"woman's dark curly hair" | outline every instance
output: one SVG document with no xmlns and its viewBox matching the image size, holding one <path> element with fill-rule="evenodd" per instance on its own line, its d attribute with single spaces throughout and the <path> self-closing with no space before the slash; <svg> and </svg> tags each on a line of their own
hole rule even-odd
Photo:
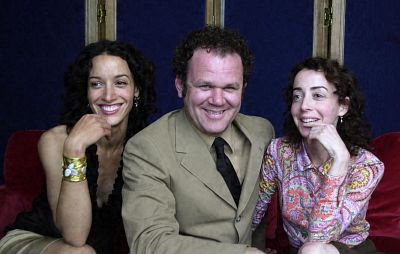
<svg viewBox="0 0 400 254">
<path fill-rule="evenodd" d="M 138 107 L 131 110 L 129 114 L 126 138 L 130 137 L 145 127 L 148 118 L 155 110 L 155 101 L 154 78 L 153 73 L 154 69 L 153 65 L 150 61 L 146 60 L 142 53 L 127 43 L 116 41 L 103 40 L 98 42 L 92 43 L 83 48 L 76 59 L 68 68 L 64 76 L 64 108 L 60 120 L 60 124 L 66 124 L 68 133 L 83 115 L 93 113 L 88 105 L 88 96 L 87 94 L 89 73 L 92 67 L 92 59 L 99 55 L 105 55 L 118 56 L 126 61 L 133 76 L 135 86 L 139 89 L 139 100 Z"/>
<path fill-rule="evenodd" d="M 214 26 L 206 26 L 205 28 L 189 33 L 179 46 L 175 50 L 175 55 L 173 61 L 173 73 L 182 80 L 186 86 L 187 71 L 188 63 L 196 49 L 203 48 L 217 53 L 223 56 L 228 53 L 237 53 L 241 57 L 243 68 L 243 80 L 245 85 L 250 77 L 253 60 L 253 56 L 245 40 L 235 31 Z"/>
<path fill-rule="evenodd" d="M 359 147 L 367 149 L 371 140 L 370 131 L 370 126 L 364 117 L 364 99 L 358 87 L 356 78 L 345 66 L 341 65 L 335 60 L 317 57 L 313 57 L 305 60 L 294 67 L 289 76 L 288 85 L 284 92 L 287 108 L 284 114 L 284 134 L 286 143 L 299 144 L 302 138 L 295 124 L 291 114 L 291 109 L 293 97 L 293 88 L 295 77 L 301 70 L 305 69 L 319 71 L 323 72 L 327 81 L 334 85 L 336 89 L 335 94 L 337 94 L 339 103 L 344 104 L 349 103 L 348 111 L 343 117 L 343 122 L 338 121 L 337 128 L 338 133 L 345 144 L 351 155 L 357 155 Z M 346 102 L 346 97 L 349 97 L 349 102 Z"/>
</svg>

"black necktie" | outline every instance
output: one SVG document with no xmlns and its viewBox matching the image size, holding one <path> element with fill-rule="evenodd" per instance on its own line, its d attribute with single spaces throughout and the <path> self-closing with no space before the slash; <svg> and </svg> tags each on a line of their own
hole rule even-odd
<svg viewBox="0 0 400 254">
<path fill-rule="evenodd" d="M 216 165 L 218 170 L 223 177 L 233 197 L 236 204 L 237 206 L 239 201 L 241 190 L 241 186 L 239 180 L 235 171 L 229 159 L 224 152 L 224 148 L 225 140 L 219 137 L 217 137 L 214 141 L 213 145 L 214 145 L 216 153 Z"/>
</svg>

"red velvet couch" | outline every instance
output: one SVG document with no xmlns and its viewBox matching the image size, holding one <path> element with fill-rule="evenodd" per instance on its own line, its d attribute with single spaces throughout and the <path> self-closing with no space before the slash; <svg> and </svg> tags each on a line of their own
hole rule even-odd
<svg viewBox="0 0 400 254">
<path fill-rule="evenodd" d="M 16 131 L 9 139 L 6 150 L 4 160 L 4 171 L 5 184 L 0 187 L 0 237 L 2 237 L 4 228 L 13 222 L 17 214 L 22 211 L 31 211 L 33 199 L 39 194 L 44 183 L 44 176 L 42 167 L 37 152 L 37 142 L 43 132 L 40 130 Z M 396 254 L 400 253 L 400 132 L 388 133 L 376 138 L 372 143 L 373 151 L 385 164 L 385 172 L 382 180 L 371 198 L 367 215 L 367 219 L 371 225 L 370 236 L 374 241 L 379 251 L 383 251 L 387 254 Z M 278 252 L 283 254 L 288 253 L 288 241 L 281 225 L 281 219 L 277 202 L 277 197 L 275 197 L 268 210 L 266 238 L 267 242 L 267 246 L 278 250 Z"/>
</svg>

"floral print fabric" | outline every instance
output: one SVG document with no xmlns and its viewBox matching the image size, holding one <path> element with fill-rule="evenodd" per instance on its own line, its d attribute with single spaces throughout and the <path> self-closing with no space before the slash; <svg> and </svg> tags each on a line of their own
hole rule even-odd
<svg viewBox="0 0 400 254">
<path fill-rule="evenodd" d="M 282 212 L 283 226 L 289 237 L 290 244 L 298 249 L 305 241 L 319 241 L 324 242 L 337 241 L 349 245 L 358 245 L 368 237 L 369 224 L 365 219 L 369 200 L 373 191 L 376 187 L 383 175 L 384 169 L 383 163 L 371 153 L 364 149 L 360 149 L 358 155 L 350 159 L 347 176 L 330 176 L 328 173 L 332 162 L 331 158 L 319 167 L 315 167 L 308 156 L 303 143 L 297 146 L 283 142 L 283 138 L 273 139 L 264 156 L 260 174 L 260 189 L 258 201 L 253 218 L 253 229 L 260 223 L 274 192 L 278 190 L 280 206 Z"/>
</svg>

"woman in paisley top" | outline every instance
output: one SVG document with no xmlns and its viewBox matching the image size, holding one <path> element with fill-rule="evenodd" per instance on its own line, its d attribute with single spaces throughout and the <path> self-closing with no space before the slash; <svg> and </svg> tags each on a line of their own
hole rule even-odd
<svg viewBox="0 0 400 254">
<path fill-rule="evenodd" d="M 123 230 L 121 215 L 122 163 L 122 153 L 126 140 L 145 127 L 147 119 L 154 109 L 153 65 L 137 50 L 128 44 L 116 41 L 101 41 L 87 45 L 67 70 L 64 81 L 65 85 L 64 112 L 61 117 L 60 125 L 44 132 L 38 144 L 40 158 L 44 168 L 46 177 L 46 190 L 35 203 L 32 212 L 20 214 L 0 244 L 0 253 L 115 253 L 115 247 L 120 248 L 126 238 L 118 233 Z"/>
<path fill-rule="evenodd" d="M 384 165 L 367 149 L 370 141 L 369 126 L 363 118 L 363 100 L 354 77 L 347 69 L 336 61 L 322 58 L 310 58 L 296 65 L 291 72 L 285 94 L 287 109 L 284 125 L 284 137 L 275 139 L 271 142 L 264 156 L 261 172 L 259 199 L 253 219 L 253 229 L 258 224 L 264 215 L 273 194 L 278 190 L 284 229 L 288 235 L 292 253 L 322 253 L 326 254 L 347 253 L 376 253 L 374 245 L 368 238 L 369 224 L 365 219 L 369 199 L 384 173 Z"/>
</svg>

